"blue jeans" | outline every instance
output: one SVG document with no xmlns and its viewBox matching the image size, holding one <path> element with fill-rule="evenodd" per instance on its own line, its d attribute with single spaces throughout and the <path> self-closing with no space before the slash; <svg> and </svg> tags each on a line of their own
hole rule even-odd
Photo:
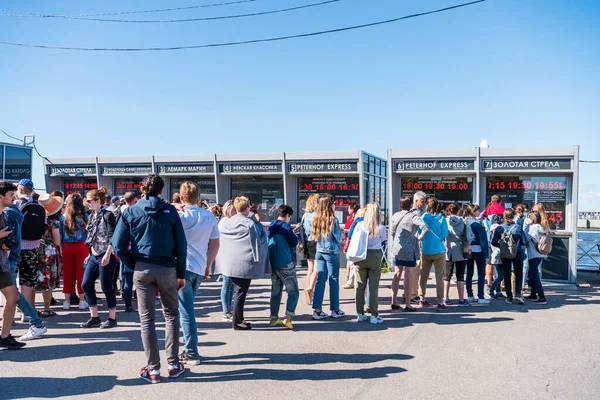
<svg viewBox="0 0 600 400">
<path fill-rule="evenodd" d="M 112 310 L 116 309 L 116 297 L 114 287 L 114 275 L 116 271 L 117 264 L 113 256 L 105 267 L 101 266 L 102 256 L 97 256 L 91 255 L 90 259 L 85 270 L 82 287 L 84 289 L 86 301 L 88 302 L 90 308 L 97 308 L 97 298 L 95 288 L 95 283 L 99 276 L 100 277 L 101 287 L 104 294 L 105 294 L 108 310 Z"/>
<path fill-rule="evenodd" d="M 29 318 L 29 325 L 32 327 L 40 327 L 43 325 L 41 320 L 35 309 L 19 291 L 19 299 L 17 305 L 20 310 L 23 314 Z M 10 263 L 11 273 L 14 281 L 17 282 L 16 278 L 17 264 Z"/>
<path fill-rule="evenodd" d="M 195 306 L 194 302 L 197 291 L 204 277 L 190 271 L 186 271 L 185 278 L 185 287 L 178 292 L 179 303 L 180 319 L 181 327 L 183 334 L 184 351 L 193 356 L 198 356 L 198 343 L 197 324 L 195 316 Z"/>
<path fill-rule="evenodd" d="M 274 269 L 271 275 L 272 284 L 270 302 L 270 314 L 271 318 L 277 318 L 279 315 L 280 304 L 282 296 L 282 292 L 284 287 L 287 294 L 286 309 L 285 314 L 288 315 L 293 316 L 298 303 L 299 293 L 298 282 L 294 263 L 290 263 L 290 265 L 282 268 Z"/>
<path fill-rule="evenodd" d="M 317 252 L 315 259 L 318 273 L 315 287 L 312 308 L 321 310 L 323 301 L 326 281 L 329 280 L 330 296 L 330 310 L 335 311 L 339 310 L 339 255 L 326 253 Z"/>
<path fill-rule="evenodd" d="M 478 278 L 477 276 L 478 286 L 478 298 L 482 299 L 484 298 L 485 278 L 485 270 L 486 266 L 485 259 L 483 252 L 473 252 L 472 257 L 468 259 L 467 264 L 467 269 L 466 286 L 468 297 L 473 297 L 473 291 L 472 286 L 474 273 L 475 263 L 477 266 L 477 270 Z"/>
<path fill-rule="evenodd" d="M 533 258 L 529 260 L 530 267 L 529 271 L 529 275 L 531 291 L 531 296 L 538 296 L 541 298 L 545 298 L 544 291 L 541 282 L 541 273 L 538 272 L 538 270 L 541 271 L 541 266 L 544 258 Z"/>
<path fill-rule="evenodd" d="M 503 281 L 504 277 L 503 269 L 502 264 L 494 264 L 494 266 L 496 273 L 496 277 L 489 288 L 489 294 L 492 295 L 495 290 L 496 294 L 500 294 L 501 292 L 501 282 Z"/>
<path fill-rule="evenodd" d="M 233 283 L 230 277 L 222 275 L 223 280 L 222 283 L 221 294 L 221 298 L 223 313 L 224 314 L 232 313 L 233 289 Z"/>
<path fill-rule="evenodd" d="M 126 307 L 132 307 L 133 283 L 133 271 L 129 272 L 122 268 L 121 285 L 123 292 L 123 297 Z"/>
</svg>

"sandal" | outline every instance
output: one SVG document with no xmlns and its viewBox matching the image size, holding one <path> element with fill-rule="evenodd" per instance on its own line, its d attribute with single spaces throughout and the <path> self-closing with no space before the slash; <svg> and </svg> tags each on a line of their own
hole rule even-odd
<svg viewBox="0 0 600 400">
<path fill-rule="evenodd" d="M 47 317 L 52 317 L 58 315 L 52 310 L 44 310 L 40 312 L 37 312 L 40 317 L 49 318 Z"/>
</svg>

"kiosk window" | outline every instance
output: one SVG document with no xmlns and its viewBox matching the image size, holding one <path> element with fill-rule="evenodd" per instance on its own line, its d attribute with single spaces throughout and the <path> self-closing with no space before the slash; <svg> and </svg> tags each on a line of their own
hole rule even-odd
<svg viewBox="0 0 600 400">
<path fill-rule="evenodd" d="M 179 192 L 181 184 L 187 181 L 191 181 L 197 183 L 200 187 L 200 200 L 207 200 L 210 205 L 214 205 L 217 201 L 216 196 L 216 188 L 214 179 L 201 179 L 197 177 L 191 177 L 189 178 L 172 178 L 170 181 L 170 193 L 169 202 L 172 198 L 174 193 Z"/>
<path fill-rule="evenodd" d="M 298 206 L 297 210 L 298 216 L 298 221 L 301 219 L 306 207 L 306 201 L 311 194 L 331 194 L 335 200 L 335 213 L 340 223 L 344 224 L 348 216 L 347 207 L 360 201 L 359 190 L 359 177 L 300 177 L 298 180 Z"/>
<path fill-rule="evenodd" d="M 88 192 L 95 189 L 98 189 L 98 185 L 96 179 L 91 178 L 87 179 L 83 178 L 84 179 L 79 178 L 75 179 L 65 179 L 63 188 L 66 196 L 73 194 L 78 194 L 85 197 Z"/>
<path fill-rule="evenodd" d="M 5 179 L 14 180 L 19 180 L 25 178 L 31 178 L 31 149 L 19 148 L 17 147 L 5 146 Z"/>
<path fill-rule="evenodd" d="M 231 178 L 231 197 L 234 199 L 239 196 L 245 196 L 249 198 L 253 205 L 258 206 L 258 211 L 261 222 L 267 222 L 277 218 L 277 210 L 280 205 L 284 203 L 284 195 L 283 180 L 280 178 L 268 178 L 257 177 L 253 178 Z"/>
<path fill-rule="evenodd" d="M 141 194 L 142 178 L 123 178 L 115 179 L 115 188 L 114 195 L 121 196 L 125 194 L 126 192 L 131 191 L 135 192 L 137 195 Z"/>
<path fill-rule="evenodd" d="M 486 199 L 488 203 L 493 195 L 499 195 L 502 199 L 503 204 L 507 208 L 514 208 L 517 204 L 522 203 L 530 208 L 538 202 L 544 203 L 551 230 L 565 230 L 567 178 L 554 176 L 537 177 L 533 176 L 492 176 L 487 178 L 486 187 Z"/>
<path fill-rule="evenodd" d="M 472 202 L 473 194 L 473 177 L 459 177 L 446 176 L 442 177 L 401 177 L 401 196 L 412 196 L 418 191 L 423 191 L 429 196 L 433 196 L 437 198 L 444 208 L 451 203 L 463 204 Z"/>
</svg>

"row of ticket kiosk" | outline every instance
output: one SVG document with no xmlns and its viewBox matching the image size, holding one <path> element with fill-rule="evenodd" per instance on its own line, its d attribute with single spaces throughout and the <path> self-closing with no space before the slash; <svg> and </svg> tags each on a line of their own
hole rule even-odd
<svg viewBox="0 0 600 400">
<path fill-rule="evenodd" d="M 165 198 L 170 198 L 184 180 L 194 180 L 200 185 L 202 197 L 210 203 L 220 203 L 244 194 L 257 206 L 262 221 L 267 222 L 276 217 L 277 206 L 289 203 L 297 212 L 292 222 L 298 222 L 304 211 L 306 199 L 313 193 L 332 193 L 336 201 L 336 215 L 343 224 L 348 219 L 347 206 L 356 203 L 379 202 L 386 222 L 391 214 L 399 210 L 399 197 L 421 191 L 438 198 L 442 203 L 472 203 L 487 204 L 493 194 L 501 195 L 506 208 L 521 203 L 531 206 L 539 201 L 544 203 L 555 234 L 554 249 L 549 260 L 544 263 L 543 278 L 574 282 L 576 277 L 578 165 L 579 149 L 575 146 L 554 148 L 489 148 L 422 150 L 389 150 L 386 160 L 362 151 L 294 153 L 275 153 L 195 156 L 152 156 L 148 157 L 53 159 L 45 163 L 47 189 L 83 194 L 99 186 L 105 186 L 116 196 L 131 190 L 139 190 L 142 178 L 149 173 L 158 173 L 166 179 Z"/>
</svg>

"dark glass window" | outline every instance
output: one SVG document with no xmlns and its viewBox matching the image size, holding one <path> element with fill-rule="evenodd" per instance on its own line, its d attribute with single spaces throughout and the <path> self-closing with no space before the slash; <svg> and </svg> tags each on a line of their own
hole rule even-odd
<svg viewBox="0 0 600 400">
<path fill-rule="evenodd" d="M 5 146 L 5 172 L 4 178 L 8 180 L 18 180 L 26 178 L 31 179 L 31 149 Z"/>
<path fill-rule="evenodd" d="M 280 205 L 284 203 L 284 195 L 283 180 L 280 178 L 270 178 L 257 177 L 253 178 L 231 178 L 231 197 L 234 199 L 239 196 L 244 196 L 249 198 L 252 204 L 258 206 L 258 212 L 261 222 L 267 222 L 277 218 L 277 210 Z"/>
</svg>

